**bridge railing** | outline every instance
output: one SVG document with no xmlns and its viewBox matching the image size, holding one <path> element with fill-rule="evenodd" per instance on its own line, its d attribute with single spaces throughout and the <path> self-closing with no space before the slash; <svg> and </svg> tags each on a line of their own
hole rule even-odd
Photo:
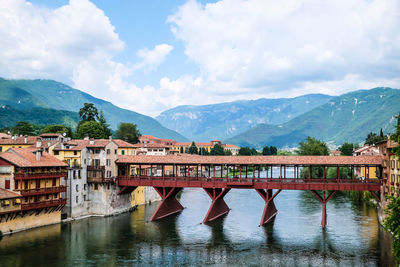
<svg viewBox="0 0 400 267">
<path fill-rule="evenodd" d="M 132 175 L 130 176 L 119 176 L 118 179 L 123 180 L 163 181 L 190 181 L 213 182 L 223 182 L 228 183 L 232 182 L 237 183 L 332 183 L 361 184 L 370 183 L 377 184 L 381 184 L 381 180 L 374 178 L 376 179 L 346 178 L 347 179 L 341 178 L 340 179 L 334 178 L 327 178 L 323 179 L 311 178 L 267 178 L 247 177 L 249 178 L 241 177 L 243 178 L 235 177 L 215 177 L 201 176 L 197 177 L 187 176 L 158 176 L 136 175 Z"/>
</svg>

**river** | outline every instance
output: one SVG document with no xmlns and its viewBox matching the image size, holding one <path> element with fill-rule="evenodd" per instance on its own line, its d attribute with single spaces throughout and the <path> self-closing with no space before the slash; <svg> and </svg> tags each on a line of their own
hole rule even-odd
<svg viewBox="0 0 400 267">
<path fill-rule="evenodd" d="M 201 224 L 211 202 L 207 194 L 201 189 L 185 189 L 181 197 L 181 203 L 186 209 L 178 215 L 155 222 L 148 222 L 158 203 L 140 207 L 133 212 L 110 217 L 89 218 L 67 223 L 44 227 L 6 236 L 0 241 L 0 266 L 121 266 L 144 265 L 162 266 L 225 265 L 238 266 L 242 265 L 291 266 L 394 266 L 390 237 L 378 224 L 376 207 L 354 203 L 342 194 L 338 194 L 327 204 L 328 224 L 326 230 L 320 229 L 321 205 L 310 192 L 296 191 L 283 191 L 276 197 L 275 202 L 278 212 L 276 219 L 266 227 L 258 226 L 263 211 L 264 203 L 255 190 L 232 189 L 226 196 L 225 200 L 232 210 L 227 216 L 208 225 Z"/>
</svg>

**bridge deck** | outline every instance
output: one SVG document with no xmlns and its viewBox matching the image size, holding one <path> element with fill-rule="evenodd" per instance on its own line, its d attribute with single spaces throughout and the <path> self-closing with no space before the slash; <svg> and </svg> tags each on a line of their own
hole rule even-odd
<svg viewBox="0 0 400 267">
<path fill-rule="evenodd" d="M 199 188 L 232 188 L 255 189 L 271 189 L 294 190 L 331 190 L 354 191 L 380 191 L 380 181 L 377 179 L 370 179 L 369 181 L 345 179 L 311 179 L 275 178 L 271 179 L 259 178 L 223 178 L 219 177 L 215 178 L 199 177 L 159 177 L 155 176 L 151 177 L 147 176 L 131 176 L 127 177 L 118 177 L 118 186 L 142 186 L 165 187 L 178 187 L 182 188 L 186 187 Z"/>
</svg>

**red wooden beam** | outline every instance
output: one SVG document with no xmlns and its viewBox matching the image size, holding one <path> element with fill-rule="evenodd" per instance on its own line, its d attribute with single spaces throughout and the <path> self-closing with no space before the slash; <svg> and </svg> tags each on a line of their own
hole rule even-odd
<svg viewBox="0 0 400 267">
<path fill-rule="evenodd" d="M 176 196 L 182 189 L 183 188 L 175 187 L 154 187 L 157 192 L 161 196 L 162 200 L 157 209 L 151 218 L 151 221 L 155 221 L 179 212 L 183 210 L 184 209 L 183 207 L 176 198 Z"/>
<path fill-rule="evenodd" d="M 261 189 L 255 189 L 264 200 L 265 202 L 265 206 L 262 217 L 260 222 L 260 226 L 266 224 L 272 220 L 276 215 L 277 214 L 277 210 L 273 201 L 273 200 L 281 191 L 282 190 L 278 190 L 274 195 L 272 189 L 265 190 Z"/>
<path fill-rule="evenodd" d="M 332 197 L 336 192 L 337 191 L 332 191 L 328 196 L 326 199 L 325 195 L 325 191 L 323 191 L 323 196 L 320 196 L 316 191 L 312 190 L 311 191 L 322 204 L 322 215 L 321 224 L 322 228 L 325 228 L 327 224 L 327 219 L 326 204 Z"/>
<path fill-rule="evenodd" d="M 203 223 L 205 223 L 216 220 L 218 218 L 228 213 L 230 209 L 229 208 L 223 199 L 223 197 L 232 189 L 228 188 L 223 189 L 221 188 L 203 188 L 210 197 L 212 201 L 211 205 L 203 221 Z"/>
</svg>

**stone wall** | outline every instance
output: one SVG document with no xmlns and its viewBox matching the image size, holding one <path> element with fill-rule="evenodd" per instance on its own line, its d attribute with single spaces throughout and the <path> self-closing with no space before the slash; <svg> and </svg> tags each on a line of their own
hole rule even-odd
<svg viewBox="0 0 400 267">
<path fill-rule="evenodd" d="M 7 234 L 12 232 L 16 232 L 33 228 L 43 226 L 59 223 L 61 222 L 61 211 L 57 211 L 45 213 L 43 209 L 39 214 L 33 213 L 28 213 L 23 217 L 19 216 L 16 218 L 11 220 L 5 221 L 0 222 L 0 230 L 4 233 L 2 234 Z"/>
</svg>

